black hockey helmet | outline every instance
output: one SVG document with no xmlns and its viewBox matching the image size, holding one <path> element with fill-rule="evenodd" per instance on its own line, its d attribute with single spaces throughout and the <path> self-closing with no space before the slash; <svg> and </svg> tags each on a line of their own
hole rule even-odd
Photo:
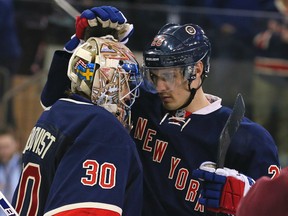
<svg viewBox="0 0 288 216">
<path fill-rule="evenodd" d="M 189 105 L 193 99 L 197 91 L 202 85 L 209 72 L 210 66 L 210 60 L 211 46 L 209 40 L 204 31 L 200 26 L 193 24 L 187 24 L 183 25 L 175 24 L 165 24 L 160 30 L 154 38 L 152 42 L 144 51 L 143 58 L 144 56 L 143 70 L 143 74 L 145 78 L 145 82 L 148 90 L 154 93 L 160 93 L 157 89 L 157 81 L 159 78 L 165 81 L 169 86 L 169 90 L 173 90 L 176 84 L 173 73 L 179 68 L 183 73 L 184 81 L 188 80 L 188 87 L 191 94 L 185 103 L 177 109 L 181 109 Z M 191 82 L 196 79 L 195 64 L 201 60 L 203 64 L 203 71 L 201 77 L 202 81 L 197 88 L 191 88 Z"/>
<path fill-rule="evenodd" d="M 183 25 L 175 24 L 165 24 L 160 30 L 150 45 L 144 51 L 144 68 L 164 67 L 183 66 L 187 66 L 192 65 L 192 66 L 200 60 L 202 60 L 204 67 L 204 71 L 203 75 L 206 77 L 209 72 L 210 65 L 209 60 L 210 60 L 211 46 L 209 40 L 205 34 L 204 30 L 200 26 L 193 24 L 187 24 Z"/>
</svg>

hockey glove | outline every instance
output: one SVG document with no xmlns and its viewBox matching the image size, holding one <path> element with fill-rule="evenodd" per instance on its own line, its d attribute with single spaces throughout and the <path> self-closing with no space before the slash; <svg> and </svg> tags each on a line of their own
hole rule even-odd
<svg viewBox="0 0 288 216">
<path fill-rule="evenodd" d="M 233 169 L 225 168 L 220 168 L 216 169 L 216 164 L 208 161 L 201 164 L 199 169 L 193 171 L 193 177 L 198 179 L 202 181 L 203 189 L 202 187 L 201 195 L 199 199 L 199 203 L 204 205 L 209 211 L 226 213 L 227 214 L 235 214 L 238 205 L 241 198 L 247 193 L 250 188 L 254 183 L 253 179 L 244 175 Z"/>
<path fill-rule="evenodd" d="M 83 42 L 86 39 L 92 36 L 97 37 L 105 36 L 107 35 L 111 35 L 119 41 L 125 44 L 127 43 L 129 38 L 132 34 L 134 29 L 132 24 L 127 23 L 127 20 L 120 10 L 114 7 L 110 6 L 101 6 L 99 7 L 95 7 L 91 9 L 84 10 L 80 16 L 76 17 L 76 21 L 75 25 L 76 29 L 76 34 L 72 36 L 71 40 L 66 44 L 64 49 L 69 52 L 73 52 L 77 46 Z"/>
</svg>

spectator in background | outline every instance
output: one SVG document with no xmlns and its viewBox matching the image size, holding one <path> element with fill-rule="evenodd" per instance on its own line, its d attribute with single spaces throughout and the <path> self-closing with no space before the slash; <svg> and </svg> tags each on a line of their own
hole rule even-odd
<svg viewBox="0 0 288 216">
<path fill-rule="evenodd" d="M 7 91 L 6 86 L 11 88 L 12 84 L 12 77 L 16 72 L 18 68 L 21 55 L 21 48 L 19 44 L 15 23 L 14 16 L 14 6 L 12 0 L 0 0 L 0 51 L 1 49 L 0 56 L 0 101 L 1 101 L 5 91 Z M 7 112 L 5 116 L 6 117 L 5 122 L 14 127 L 14 120 L 12 110 L 12 102 L 9 100 Z"/>
<path fill-rule="evenodd" d="M 214 0 L 204 0 L 206 7 L 212 9 L 210 15 L 208 15 L 210 28 L 211 30 L 206 33 L 215 41 L 212 41 L 212 59 L 211 66 L 215 72 L 212 76 L 215 76 L 206 83 L 207 88 L 216 89 L 216 94 L 221 96 L 226 105 L 232 106 L 236 95 L 240 92 L 243 94 L 246 102 L 246 112 L 247 116 L 250 116 L 250 101 L 249 97 L 252 83 L 252 76 L 251 71 L 253 67 L 254 50 L 252 45 L 253 37 L 255 34 L 255 17 L 253 16 L 256 11 L 265 10 L 267 9 L 273 0 Z M 218 88 L 225 82 L 225 88 Z"/>
<path fill-rule="evenodd" d="M 19 151 L 19 144 L 17 141 L 15 136 L 11 130 L 6 128 L 0 128 L 0 189 L 5 196 L 6 196 L 7 200 L 11 202 L 14 191 L 18 183 L 21 171 L 21 157 Z"/>
<path fill-rule="evenodd" d="M 268 129 L 271 133 L 279 147 L 279 154 L 281 163 L 283 167 L 288 165 L 288 149 L 287 145 L 288 135 L 288 104 L 287 100 L 288 96 L 288 19 L 288 2 L 284 0 L 275 0 L 275 10 L 278 10 L 280 19 L 273 19 L 265 20 L 265 27 L 254 37 L 254 44 L 257 52 L 254 63 L 255 66 L 254 75 L 252 108 L 253 112 L 253 119 Z"/>
</svg>

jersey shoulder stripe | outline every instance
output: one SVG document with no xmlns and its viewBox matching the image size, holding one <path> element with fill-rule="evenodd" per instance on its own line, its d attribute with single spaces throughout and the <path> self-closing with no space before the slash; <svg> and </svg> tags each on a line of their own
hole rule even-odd
<svg viewBox="0 0 288 216">
<path fill-rule="evenodd" d="M 100 216 L 103 215 L 103 216 L 107 215 L 112 216 L 118 216 L 122 215 L 122 209 L 119 207 L 115 205 L 103 203 L 95 202 L 85 202 L 83 203 L 79 203 L 67 205 L 55 209 L 48 212 L 43 215 L 46 216 L 50 216 L 55 215 L 59 216 L 66 215 L 64 216 L 75 215 L 80 216 L 85 215 L 89 215 L 89 214 L 93 215 L 96 214 Z"/>
</svg>

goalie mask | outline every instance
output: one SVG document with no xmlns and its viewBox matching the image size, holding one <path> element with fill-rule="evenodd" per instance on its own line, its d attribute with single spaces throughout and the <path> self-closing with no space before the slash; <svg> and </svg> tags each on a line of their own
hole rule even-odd
<svg viewBox="0 0 288 216">
<path fill-rule="evenodd" d="M 130 115 L 130 109 L 139 93 L 139 87 L 142 81 L 138 64 L 132 52 L 124 45 L 118 42 L 112 37 L 103 37 L 101 38 L 91 37 L 83 44 L 76 49 L 70 59 L 68 70 L 68 76 L 71 81 L 71 91 L 74 93 L 82 93 L 90 99 L 92 103 L 103 107 L 115 115 L 122 124 L 127 128 L 131 129 Z"/>
</svg>

